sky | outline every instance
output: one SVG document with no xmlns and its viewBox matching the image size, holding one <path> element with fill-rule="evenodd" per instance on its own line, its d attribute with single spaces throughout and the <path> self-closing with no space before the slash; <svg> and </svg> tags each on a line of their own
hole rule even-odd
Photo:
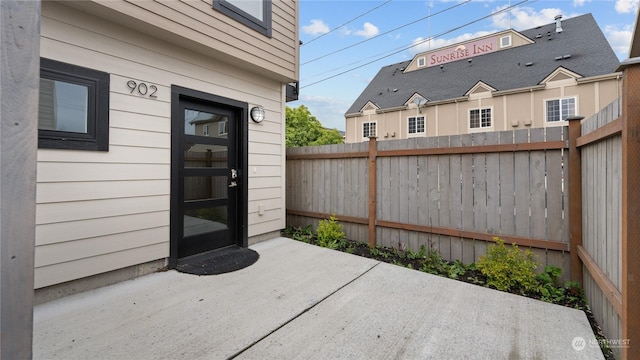
<svg viewBox="0 0 640 360">
<path fill-rule="evenodd" d="M 561 14 L 564 19 L 591 13 L 620 60 L 627 58 L 639 0 L 573 0 L 557 1 L 513 0 L 509 1 L 497 0 L 373 0 L 299 0 L 300 39 L 303 43 L 300 48 L 300 93 L 298 101 L 287 103 L 289 107 L 306 106 L 310 111 L 325 127 L 345 131 L 345 113 L 368 84 L 382 67 L 411 59 L 417 53 L 507 29 L 523 30 L 554 22 L 554 16 Z"/>
</svg>

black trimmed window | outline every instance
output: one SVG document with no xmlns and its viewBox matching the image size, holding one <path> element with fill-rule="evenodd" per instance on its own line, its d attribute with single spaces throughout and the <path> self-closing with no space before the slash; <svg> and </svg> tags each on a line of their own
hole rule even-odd
<svg viewBox="0 0 640 360">
<path fill-rule="evenodd" d="M 213 0 L 213 8 L 218 11 L 249 27 L 254 30 L 268 37 L 272 36 L 272 0 Z"/>
<path fill-rule="evenodd" d="M 564 121 L 567 117 L 576 115 L 576 100 L 575 96 L 570 98 L 567 98 L 551 100 L 546 100 L 546 122 L 553 122 Z"/>
<path fill-rule="evenodd" d="M 99 151 L 108 151 L 109 139 L 109 87 L 110 75 L 107 73 L 61 62 L 41 58 L 38 128 L 38 148 L 86 150 Z"/>
<path fill-rule="evenodd" d="M 483 108 L 479 109 L 473 109 L 469 110 L 469 125 L 470 129 L 479 129 L 488 128 L 492 127 L 492 113 L 491 108 Z"/>
<path fill-rule="evenodd" d="M 408 133 L 409 135 L 416 134 L 421 134 L 425 133 L 425 117 L 423 116 L 419 116 L 415 117 L 409 117 L 408 120 Z"/>
</svg>

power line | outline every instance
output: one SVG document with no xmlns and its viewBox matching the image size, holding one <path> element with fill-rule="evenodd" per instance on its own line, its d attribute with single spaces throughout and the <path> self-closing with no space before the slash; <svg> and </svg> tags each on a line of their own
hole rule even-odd
<svg viewBox="0 0 640 360">
<path fill-rule="evenodd" d="M 433 39 L 447 34 L 483 20 L 499 14 L 509 10 L 522 4 L 523 4 L 528 2 L 532 0 L 524 0 L 520 2 L 502 9 L 490 14 L 456 27 L 436 35 L 434 37 L 423 40 L 412 44 L 408 46 L 403 47 L 399 50 L 366 63 L 352 68 L 326 78 L 317 81 L 307 85 L 301 86 L 300 89 L 306 88 L 331 79 L 345 74 L 352 71 L 371 64 L 401 52 L 417 46 Z"/>
<path fill-rule="evenodd" d="M 362 17 L 370 13 L 387 4 L 393 0 L 387 0 L 387 1 L 383 3 L 352 19 L 332 29 L 327 32 L 320 35 L 308 41 L 301 45 L 302 46 L 307 45 L 312 42 L 321 38 L 341 28 Z"/>
<path fill-rule="evenodd" d="M 472 1 L 473 0 L 466 0 L 442 10 L 435 13 L 419 19 L 413 21 L 374 36 L 340 49 L 334 51 L 315 58 L 300 64 L 302 66 L 311 63 L 329 56 L 343 51 L 382 36 L 403 28 L 437 15 L 453 9 L 459 6 L 463 5 Z"/>
</svg>

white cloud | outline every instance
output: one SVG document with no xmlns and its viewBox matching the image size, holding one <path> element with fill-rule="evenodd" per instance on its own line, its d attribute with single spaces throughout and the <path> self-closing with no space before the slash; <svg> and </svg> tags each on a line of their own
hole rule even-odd
<svg viewBox="0 0 640 360">
<path fill-rule="evenodd" d="M 351 104 L 342 99 L 324 96 L 307 94 L 301 96 L 298 102 L 308 107 L 311 112 L 322 124 L 325 128 L 336 128 L 340 130 L 344 130 L 345 124 L 344 114 L 348 109 Z"/>
<path fill-rule="evenodd" d="M 613 49 L 620 58 L 626 58 L 629 54 L 629 48 L 632 38 L 632 26 L 628 25 L 621 29 L 614 25 L 607 25 L 604 30 L 606 37 L 610 44 Z"/>
<path fill-rule="evenodd" d="M 584 5 L 586 2 L 590 2 L 592 0 L 574 0 L 573 2 L 573 6 L 575 7 L 579 7 Z"/>
<path fill-rule="evenodd" d="M 354 34 L 358 36 L 362 36 L 366 38 L 370 38 L 377 35 L 379 32 L 379 28 L 374 25 L 368 22 L 365 22 L 363 26 L 362 30 L 355 31 Z"/>
<path fill-rule="evenodd" d="M 433 39 L 430 41 L 424 41 L 427 39 L 420 37 L 415 39 L 411 44 L 419 44 L 408 50 L 413 54 L 415 54 L 435 49 L 449 45 L 461 42 L 483 36 L 488 35 L 496 31 L 480 31 L 475 33 L 466 33 L 453 38 L 447 39 L 437 38 L 439 39 Z"/>
<path fill-rule="evenodd" d="M 615 4 L 615 9 L 618 13 L 622 14 L 627 13 L 635 13 L 637 9 L 639 0 L 617 0 Z"/>
<path fill-rule="evenodd" d="M 538 11 L 529 7 L 518 7 L 509 11 L 501 13 L 492 17 L 493 25 L 502 29 L 506 29 L 511 27 L 518 30 L 522 30 L 536 27 L 554 22 L 555 15 L 564 15 L 565 19 L 574 15 L 570 14 L 568 15 L 559 8 L 545 8 Z M 504 8 L 507 6 L 502 6 L 494 10 L 496 11 Z"/>
<path fill-rule="evenodd" d="M 317 19 L 312 19 L 310 25 L 302 26 L 302 30 L 305 34 L 316 35 L 328 33 L 330 30 L 328 26 L 321 20 Z"/>
</svg>

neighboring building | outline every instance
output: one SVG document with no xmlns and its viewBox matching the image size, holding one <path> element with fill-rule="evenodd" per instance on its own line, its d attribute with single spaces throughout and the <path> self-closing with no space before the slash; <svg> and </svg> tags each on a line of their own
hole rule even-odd
<svg viewBox="0 0 640 360">
<path fill-rule="evenodd" d="M 43 1 L 41 20 L 41 90 L 37 179 L 35 289 L 110 272 L 108 282 L 153 271 L 188 255 L 230 245 L 243 246 L 277 236 L 285 224 L 285 102 L 296 99 L 296 84 L 299 74 L 298 4 L 297 0 L 259 1 L 226 0 L 200 1 Z M 76 280 L 71 287 L 82 288 Z"/>
<path fill-rule="evenodd" d="M 346 142 L 365 142 L 368 136 L 377 136 L 379 140 L 401 139 L 416 137 L 463 134 L 467 133 L 565 125 L 564 118 L 571 115 L 581 115 L 589 117 L 621 95 L 621 73 L 615 72 L 619 61 L 592 16 L 588 14 L 562 21 L 560 16 L 556 22 L 520 32 L 512 29 L 419 54 L 409 61 L 383 67 L 346 113 Z"/>
</svg>

